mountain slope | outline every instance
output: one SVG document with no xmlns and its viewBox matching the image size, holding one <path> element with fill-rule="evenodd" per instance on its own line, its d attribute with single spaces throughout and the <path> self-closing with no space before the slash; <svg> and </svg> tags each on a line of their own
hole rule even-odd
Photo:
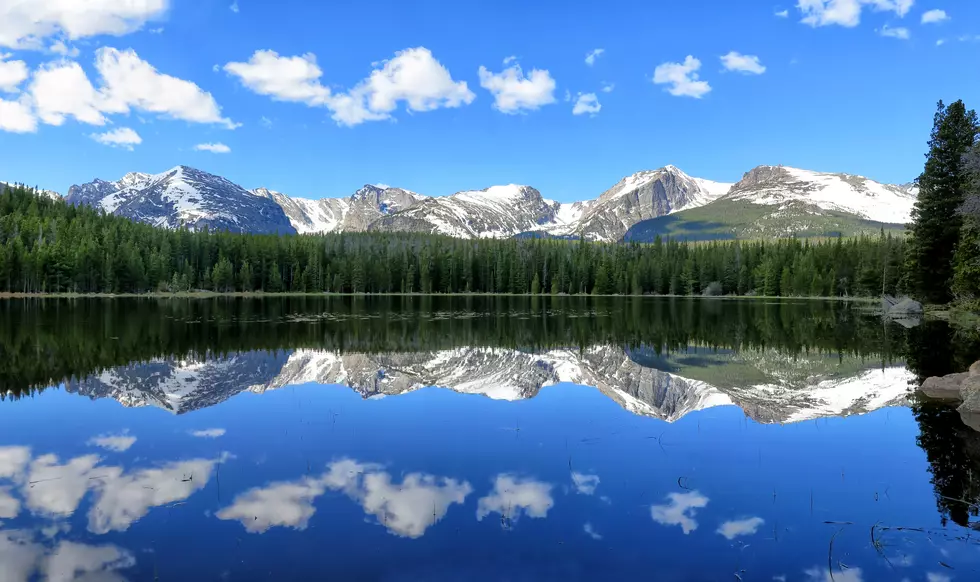
<svg viewBox="0 0 980 582">
<path fill-rule="evenodd" d="M 272 199 L 256 195 L 222 177 L 184 166 L 179 166 L 157 175 L 131 173 L 114 183 L 100 180 L 71 187 L 66 198 L 68 203 L 92 205 L 113 214 L 167 228 L 185 227 L 195 230 L 206 228 L 236 232 L 291 234 L 296 232 L 282 208 Z"/>
<path fill-rule="evenodd" d="M 10 182 L 0 181 L 0 191 L 2 191 L 4 187 L 19 187 L 21 186 L 33 189 L 38 195 L 54 200 L 62 200 L 62 196 L 58 193 L 53 191 L 41 189 L 37 189 L 21 184 Z"/>
<path fill-rule="evenodd" d="M 723 196 L 698 208 L 686 210 L 670 216 L 639 222 L 626 233 L 624 240 L 650 242 L 658 235 L 693 240 L 705 240 L 729 238 L 758 238 L 788 236 L 811 236 L 852 235 L 877 232 L 881 229 L 904 230 L 917 196 L 917 190 L 913 185 L 897 186 L 881 184 L 860 176 L 822 173 L 778 166 L 760 166 L 750 171 Z"/>
<path fill-rule="evenodd" d="M 427 197 L 403 189 L 370 185 L 366 185 L 347 198 L 325 198 L 317 200 L 290 197 L 282 193 L 262 188 L 253 189 L 252 194 L 272 199 L 282 208 L 292 225 L 298 233 L 360 232 L 367 230 L 372 223 L 392 213 L 410 208 Z"/>
<path fill-rule="evenodd" d="M 693 178 L 672 166 L 667 166 L 659 170 L 642 172 L 627 177 L 605 192 L 585 211 L 572 229 L 572 233 L 602 240 L 618 240 L 632 227 L 641 221 L 664 216 L 687 209 L 704 206 L 724 195 L 732 185 Z"/>
</svg>

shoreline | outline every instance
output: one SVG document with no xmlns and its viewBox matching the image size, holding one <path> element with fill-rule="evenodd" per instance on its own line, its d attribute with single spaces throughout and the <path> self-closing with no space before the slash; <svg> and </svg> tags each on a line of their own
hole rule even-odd
<svg viewBox="0 0 980 582">
<path fill-rule="evenodd" d="M 232 292 L 193 291 L 189 292 L 105 293 L 40 293 L 0 292 L 0 300 L 7 299 L 130 299 L 134 298 L 153 299 L 200 299 L 223 298 L 275 298 L 298 297 L 485 297 L 570 298 L 660 298 L 683 299 L 733 300 L 795 300 L 832 301 L 862 303 L 875 303 L 880 299 L 876 297 L 779 296 L 735 295 L 713 296 L 695 295 L 605 294 L 601 295 L 587 294 L 561 294 L 465 293 L 360 293 L 292 292 Z"/>
</svg>

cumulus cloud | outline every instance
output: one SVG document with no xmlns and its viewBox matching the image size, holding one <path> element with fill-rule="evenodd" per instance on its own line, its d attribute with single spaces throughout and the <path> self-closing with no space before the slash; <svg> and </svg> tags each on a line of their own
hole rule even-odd
<svg viewBox="0 0 980 582">
<path fill-rule="evenodd" d="M 0 519 L 13 519 L 19 514 L 20 508 L 20 501 L 12 495 L 9 487 L 0 487 Z"/>
<path fill-rule="evenodd" d="M 927 10 L 922 16 L 921 19 L 921 24 L 936 24 L 941 23 L 950 19 L 948 15 L 944 10 L 938 9 Z"/>
<path fill-rule="evenodd" d="M 123 472 L 117 467 L 96 467 L 101 459 L 95 455 L 87 455 L 74 458 L 62 464 L 56 455 L 48 454 L 36 458 L 30 465 L 28 476 L 23 482 L 22 491 L 27 507 L 37 514 L 50 517 L 69 516 L 74 513 L 90 487 L 96 484 L 96 478 L 116 478 Z"/>
<path fill-rule="evenodd" d="M 778 11 L 774 13 L 775 16 L 779 18 L 788 18 L 789 16 L 789 10 L 787 9 L 783 9 L 785 10 Z"/>
<path fill-rule="evenodd" d="M 609 83 L 606 82 L 602 83 L 601 91 L 605 93 L 610 93 L 614 90 L 615 86 L 615 84 L 613 83 Z"/>
<path fill-rule="evenodd" d="M 604 53 L 604 48 L 597 48 L 588 52 L 585 58 L 585 63 L 589 66 L 594 66 L 596 59 Z"/>
<path fill-rule="evenodd" d="M 237 497 L 231 506 L 223 509 L 216 514 L 219 519 L 240 521 L 249 533 L 262 533 L 273 527 L 287 527 L 304 530 L 315 512 L 314 501 L 328 489 L 342 492 L 360 505 L 367 515 L 372 515 L 393 534 L 413 538 L 421 537 L 430 526 L 443 518 L 452 504 L 462 504 L 472 490 L 468 482 L 420 473 L 410 473 L 399 483 L 394 482 L 390 474 L 377 465 L 361 463 L 350 458 L 332 462 L 320 477 L 305 477 L 293 482 L 280 482 L 253 489 Z"/>
<path fill-rule="evenodd" d="M 522 479 L 509 474 L 500 474 L 494 480 L 494 487 L 490 494 L 478 500 L 477 519 L 481 520 L 491 513 L 496 513 L 513 523 L 524 513 L 533 518 L 544 518 L 554 503 L 551 493 L 552 485 L 532 479 Z"/>
<path fill-rule="evenodd" d="M 42 46 L 42 38 L 58 35 L 63 35 L 72 40 L 99 35 L 122 35 L 139 30 L 147 21 L 164 16 L 170 0 L 100 0 L 93 2 L 82 2 L 66 0 L 46 0 L 8 1 L 0 2 L 0 46 L 24 49 L 36 49 Z"/>
<path fill-rule="evenodd" d="M 139 145 L 142 141 L 136 132 L 128 128 L 120 128 L 102 134 L 92 135 L 93 139 L 107 145 L 126 146 Z M 126 434 L 118 435 L 100 435 L 89 440 L 89 445 L 103 448 L 110 451 L 121 452 L 128 450 L 137 441 L 136 437 Z"/>
<path fill-rule="evenodd" d="M 102 580 L 108 582 L 122 581 L 125 579 L 114 572 L 117 570 L 131 567 L 136 564 L 134 557 L 125 550 L 112 545 L 96 546 L 66 541 L 62 541 L 55 549 L 41 564 L 40 570 L 49 582 L 68 582 L 76 580 Z"/>
<path fill-rule="evenodd" d="M 71 61 L 60 61 L 41 66 L 34 74 L 28 89 L 34 114 L 43 122 L 52 125 L 61 125 L 69 118 L 91 125 L 104 125 L 107 121 L 106 114 L 127 114 L 132 110 L 158 114 L 165 117 L 198 123 L 219 124 L 233 129 L 237 124 L 221 116 L 221 110 L 210 93 L 204 91 L 194 83 L 161 73 L 131 50 L 122 51 L 109 47 L 103 47 L 96 52 L 95 66 L 100 75 L 101 85 L 96 89 L 78 63 Z"/>
<path fill-rule="evenodd" d="M 37 119 L 32 111 L 29 98 L 23 96 L 16 101 L 12 101 L 0 99 L 0 131 L 4 131 L 14 133 L 31 133 L 36 131 L 37 127 Z"/>
<path fill-rule="evenodd" d="M 719 526 L 717 533 L 729 540 L 733 540 L 737 537 L 755 534 L 760 526 L 764 523 L 764 519 L 757 517 L 743 519 L 724 522 Z"/>
<path fill-rule="evenodd" d="M 720 57 L 725 70 L 749 74 L 761 75 L 766 71 L 766 67 L 762 65 L 758 56 L 750 55 L 743 55 L 735 51 L 732 51 Z"/>
<path fill-rule="evenodd" d="M 226 434 L 226 430 L 222 428 L 211 428 L 207 429 L 190 431 L 189 435 L 200 438 L 212 438 L 210 439 L 218 438 Z M 195 149 L 210 151 L 209 149 L 196 146 Z M 203 145 L 216 145 L 214 144 L 200 144 Z"/>
<path fill-rule="evenodd" d="M 861 14 L 864 8 L 868 7 L 875 11 L 890 12 L 902 18 L 909 12 L 915 0 L 798 0 L 797 6 L 803 17 L 801 22 L 814 27 L 833 25 L 838 25 L 846 27 L 856 27 L 860 22 Z"/>
<path fill-rule="evenodd" d="M 675 96 L 684 96 L 696 98 L 700 98 L 712 90 L 708 82 L 700 80 L 697 72 L 701 67 L 701 61 L 690 55 L 685 58 L 683 63 L 666 62 L 656 67 L 654 74 L 653 83 L 667 85 L 667 92 Z"/>
<path fill-rule="evenodd" d="M 231 151 L 230 147 L 222 143 L 204 143 L 195 145 L 193 149 L 197 151 L 205 151 L 217 154 L 223 154 L 230 153 Z M 204 434 L 208 431 L 198 431 L 198 434 L 192 433 L 195 436 L 206 438 L 217 438 L 220 434 L 210 434 L 212 435 Z M 212 429 L 220 431 L 223 435 L 223 429 Z"/>
<path fill-rule="evenodd" d="M 66 57 L 71 58 L 77 57 L 81 52 L 76 48 L 68 45 L 62 40 L 58 40 L 49 45 L 48 50 L 52 53 Z"/>
<path fill-rule="evenodd" d="M 10 55 L 0 53 L 0 92 L 16 92 L 19 86 L 28 76 L 28 68 L 25 62 L 20 60 L 7 60 Z"/>
<path fill-rule="evenodd" d="M 577 493 L 587 495 L 593 495 L 599 484 L 600 480 L 599 475 L 585 474 L 576 472 L 572 472 L 571 477 Z"/>
<path fill-rule="evenodd" d="M 591 116 L 598 114 L 601 109 L 601 105 L 595 93 L 589 93 L 585 94 L 579 93 L 576 98 L 576 100 L 572 111 L 573 115 L 578 115 L 587 114 Z"/>
<path fill-rule="evenodd" d="M 0 478 L 11 479 L 21 475 L 28 462 L 30 461 L 31 453 L 29 447 L 19 446 L 8 446 L 4 447 L 0 447 Z"/>
<path fill-rule="evenodd" d="M 879 34 L 884 37 L 895 38 L 901 40 L 909 40 L 911 35 L 909 29 L 902 27 L 889 27 L 888 25 L 884 25 L 881 29 L 878 30 Z"/>
<path fill-rule="evenodd" d="M 340 125 L 352 126 L 368 121 L 389 119 L 401 102 L 409 112 L 423 112 L 443 108 L 455 108 L 472 102 L 476 97 L 464 81 L 454 81 L 449 71 L 423 46 L 397 52 L 393 58 L 379 63 L 369 76 L 349 91 L 335 94 L 320 82 L 323 72 L 313 54 L 287 57 L 270 50 L 257 50 L 247 62 L 232 62 L 224 65 L 224 70 L 239 79 L 242 84 L 254 92 L 282 101 L 300 102 L 315 107 L 324 107 L 332 112 L 332 118 Z"/>
<path fill-rule="evenodd" d="M 663 525 L 680 525 L 685 535 L 697 529 L 699 523 L 694 519 L 696 510 L 707 506 L 709 499 L 696 491 L 681 493 L 672 493 L 667 496 L 669 503 L 662 505 L 651 505 L 651 515 L 653 520 Z"/>
<path fill-rule="evenodd" d="M 547 70 L 533 69 L 526 76 L 518 63 L 514 63 L 499 73 L 493 73 L 483 66 L 478 69 L 480 85 L 494 96 L 494 108 L 504 113 L 513 114 L 540 109 L 543 105 L 554 103 L 556 99 L 554 94 L 556 83 Z"/>
</svg>

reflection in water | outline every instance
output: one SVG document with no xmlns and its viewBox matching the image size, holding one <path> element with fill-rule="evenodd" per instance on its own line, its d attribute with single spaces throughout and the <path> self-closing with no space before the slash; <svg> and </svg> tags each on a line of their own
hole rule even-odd
<svg viewBox="0 0 980 582">
<path fill-rule="evenodd" d="M 394 483 L 390 474 L 377 465 L 360 463 L 349 458 L 330 463 L 325 473 L 318 477 L 304 477 L 296 481 L 273 483 L 264 487 L 252 489 L 237 497 L 232 505 L 221 510 L 216 514 L 219 519 L 240 521 L 249 533 L 262 533 L 275 526 L 304 530 L 315 511 L 312 503 L 328 489 L 342 492 L 361 505 L 366 513 L 373 516 L 391 532 L 397 535 L 413 538 L 421 537 L 428 527 L 441 520 L 451 505 L 463 503 L 473 489 L 468 482 L 420 473 L 412 473 L 405 476 L 401 483 Z"/>
<path fill-rule="evenodd" d="M 669 503 L 661 505 L 652 505 L 650 509 L 653 520 L 663 525 L 668 526 L 678 525 L 682 528 L 684 535 L 689 534 L 698 528 L 698 522 L 694 519 L 697 509 L 703 508 L 708 505 L 709 499 L 697 491 L 691 491 L 682 493 L 670 493 L 667 497 Z"/>
<path fill-rule="evenodd" d="M 523 513 L 533 518 L 544 518 L 555 503 L 551 493 L 552 485 L 530 478 L 522 478 L 507 474 L 500 474 L 493 479 L 494 487 L 490 494 L 479 499 L 477 511 L 477 519 L 481 520 L 492 513 L 500 514 L 502 524 L 506 527 L 512 526 Z"/>
<path fill-rule="evenodd" d="M 753 517 L 744 519 L 729 521 L 725 522 L 719 526 L 717 533 L 729 540 L 733 540 L 738 537 L 752 535 L 756 533 L 760 527 L 765 523 L 763 519 L 759 517 Z"/>
<path fill-rule="evenodd" d="M 88 441 L 88 445 L 100 447 L 107 450 L 117 452 L 124 452 L 134 445 L 137 439 L 133 436 L 125 434 L 119 435 L 101 435 L 93 438 Z"/>
<path fill-rule="evenodd" d="M 136 561 L 132 554 L 114 545 L 89 545 L 63 540 L 53 547 L 48 547 L 31 532 L 15 530 L 0 530 L 0 562 L 2 569 L 0 577 L 4 582 L 27 582 L 37 575 L 50 582 L 89 581 L 112 582 L 126 580 L 118 571 L 132 567 Z"/>
</svg>

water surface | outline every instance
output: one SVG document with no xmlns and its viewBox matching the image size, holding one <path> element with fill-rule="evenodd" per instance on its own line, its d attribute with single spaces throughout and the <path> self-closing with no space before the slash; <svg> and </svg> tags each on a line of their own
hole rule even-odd
<svg viewBox="0 0 980 582">
<path fill-rule="evenodd" d="M 974 580 L 980 567 L 977 504 L 980 494 L 980 439 L 950 408 L 916 401 L 910 390 L 921 377 L 960 368 L 978 353 L 975 340 L 937 323 L 911 330 L 883 324 L 851 304 L 818 302 L 562 298 L 407 298 L 0 301 L 0 553 L 4 580 L 775 580 Z"/>
</svg>

